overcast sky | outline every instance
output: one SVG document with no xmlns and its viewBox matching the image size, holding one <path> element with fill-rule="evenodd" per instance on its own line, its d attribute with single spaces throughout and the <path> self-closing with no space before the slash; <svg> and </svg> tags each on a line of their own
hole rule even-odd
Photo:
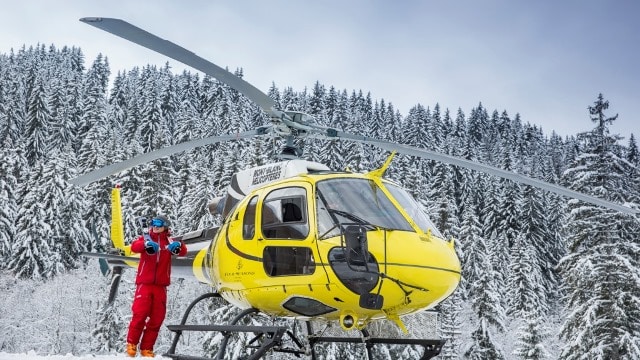
<svg viewBox="0 0 640 360">
<path fill-rule="evenodd" d="M 620 115 L 610 130 L 627 138 L 632 133 L 639 137 L 640 71 L 640 1 L 631 0 L 603 1 L 599 0 L 533 1 L 494 0 L 431 1 L 407 0 L 398 1 L 368 0 L 171 1 L 165 0 L 126 1 L 44 0 L 15 1 L 1 0 L 0 25 L 0 52 L 7 53 L 24 45 L 47 44 L 77 46 L 84 51 L 89 65 L 99 52 L 108 57 L 113 72 L 147 64 L 163 65 L 169 59 L 78 21 L 82 17 L 113 17 L 120 18 L 188 49 L 222 67 L 243 68 L 246 80 L 266 93 L 273 81 L 281 90 L 289 85 L 297 92 L 317 82 L 339 89 L 369 91 L 374 98 L 391 102 L 404 116 L 417 102 L 432 108 L 437 103 L 455 113 L 459 107 L 467 114 L 481 102 L 490 112 L 506 110 L 512 116 L 520 112 L 523 121 L 540 125 L 548 135 L 553 130 L 562 135 L 570 135 L 593 128 L 587 109 L 601 92 L 610 103 L 609 116 Z M 173 68 L 180 71 L 185 67 L 171 60 Z"/>
</svg>

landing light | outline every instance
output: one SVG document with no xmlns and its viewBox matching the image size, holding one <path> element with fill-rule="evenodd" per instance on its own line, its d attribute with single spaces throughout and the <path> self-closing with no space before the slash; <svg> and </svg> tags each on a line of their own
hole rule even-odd
<svg viewBox="0 0 640 360">
<path fill-rule="evenodd" d="M 352 328 L 355 322 L 353 317 L 350 315 L 346 315 L 348 316 L 343 317 L 342 322 L 342 326 L 347 330 Z"/>
<path fill-rule="evenodd" d="M 340 319 L 339 322 L 342 329 L 346 331 L 355 328 L 360 328 L 358 316 L 352 311 L 346 311 L 340 315 Z"/>
</svg>

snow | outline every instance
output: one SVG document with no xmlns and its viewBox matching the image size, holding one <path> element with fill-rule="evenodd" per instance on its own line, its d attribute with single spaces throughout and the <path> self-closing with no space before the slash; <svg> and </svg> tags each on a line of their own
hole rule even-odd
<svg viewBox="0 0 640 360">
<path fill-rule="evenodd" d="M 128 359 L 129 357 L 124 354 L 110 355 L 94 355 L 90 354 L 82 356 L 76 356 L 71 354 L 63 355 L 40 355 L 33 351 L 28 352 L 20 354 L 12 354 L 8 353 L 0 352 L 0 360 L 40 360 L 44 359 L 51 360 L 90 360 L 113 359 Z M 165 357 L 158 355 L 154 359 L 171 359 L 166 357 Z"/>
</svg>

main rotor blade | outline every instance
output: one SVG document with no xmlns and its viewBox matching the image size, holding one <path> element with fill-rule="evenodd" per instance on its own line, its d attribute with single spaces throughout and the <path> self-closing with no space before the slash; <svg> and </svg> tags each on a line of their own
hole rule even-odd
<svg viewBox="0 0 640 360">
<path fill-rule="evenodd" d="M 556 185 L 501 169 L 491 166 L 448 155 L 422 149 L 406 145 L 394 143 L 382 140 L 368 138 L 364 136 L 351 134 L 337 131 L 337 137 L 373 145 L 383 149 L 420 157 L 466 168 L 478 171 L 542 189 L 564 196 L 581 200 L 596 205 L 629 214 L 640 214 L 640 211 L 578 192 Z"/>
<path fill-rule="evenodd" d="M 215 78 L 238 91 L 254 102 L 270 115 L 279 117 L 282 113 L 276 110 L 276 102 L 254 86 L 231 73 L 212 63 L 200 57 L 194 53 L 176 44 L 152 34 L 129 23 L 120 19 L 95 17 L 86 17 L 79 20 L 83 22 L 120 37 L 181 62 Z"/>
<path fill-rule="evenodd" d="M 265 127 L 256 129 L 235 134 L 216 136 L 185 142 L 142 154 L 127 160 L 100 168 L 70 180 L 69 182 L 79 186 L 83 186 L 89 183 L 93 182 L 135 166 L 154 160 L 171 155 L 197 147 L 210 144 L 226 141 L 242 139 L 259 135 L 265 134 Z"/>
</svg>

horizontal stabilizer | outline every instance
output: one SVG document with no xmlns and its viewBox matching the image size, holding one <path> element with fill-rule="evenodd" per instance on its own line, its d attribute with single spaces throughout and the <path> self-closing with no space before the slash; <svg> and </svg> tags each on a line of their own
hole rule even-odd
<svg viewBox="0 0 640 360">
<path fill-rule="evenodd" d="M 134 256 L 126 256 L 114 254 L 96 253 L 88 252 L 84 252 L 79 254 L 85 257 L 98 259 L 102 259 L 107 260 L 107 263 L 109 263 L 109 266 L 126 266 L 130 267 L 134 265 L 137 265 L 141 258 Z"/>
<path fill-rule="evenodd" d="M 127 256 L 118 255 L 114 254 L 98 253 L 86 252 L 82 252 L 80 255 L 85 257 L 103 259 L 109 260 L 109 264 L 115 265 L 114 261 L 118 261 L 122 263 L 117 265 L 127 265 L 123 262 L 128 261 L 132 261 L 137 263 L 139 261 L 139 257 Z"/>
</svg>

